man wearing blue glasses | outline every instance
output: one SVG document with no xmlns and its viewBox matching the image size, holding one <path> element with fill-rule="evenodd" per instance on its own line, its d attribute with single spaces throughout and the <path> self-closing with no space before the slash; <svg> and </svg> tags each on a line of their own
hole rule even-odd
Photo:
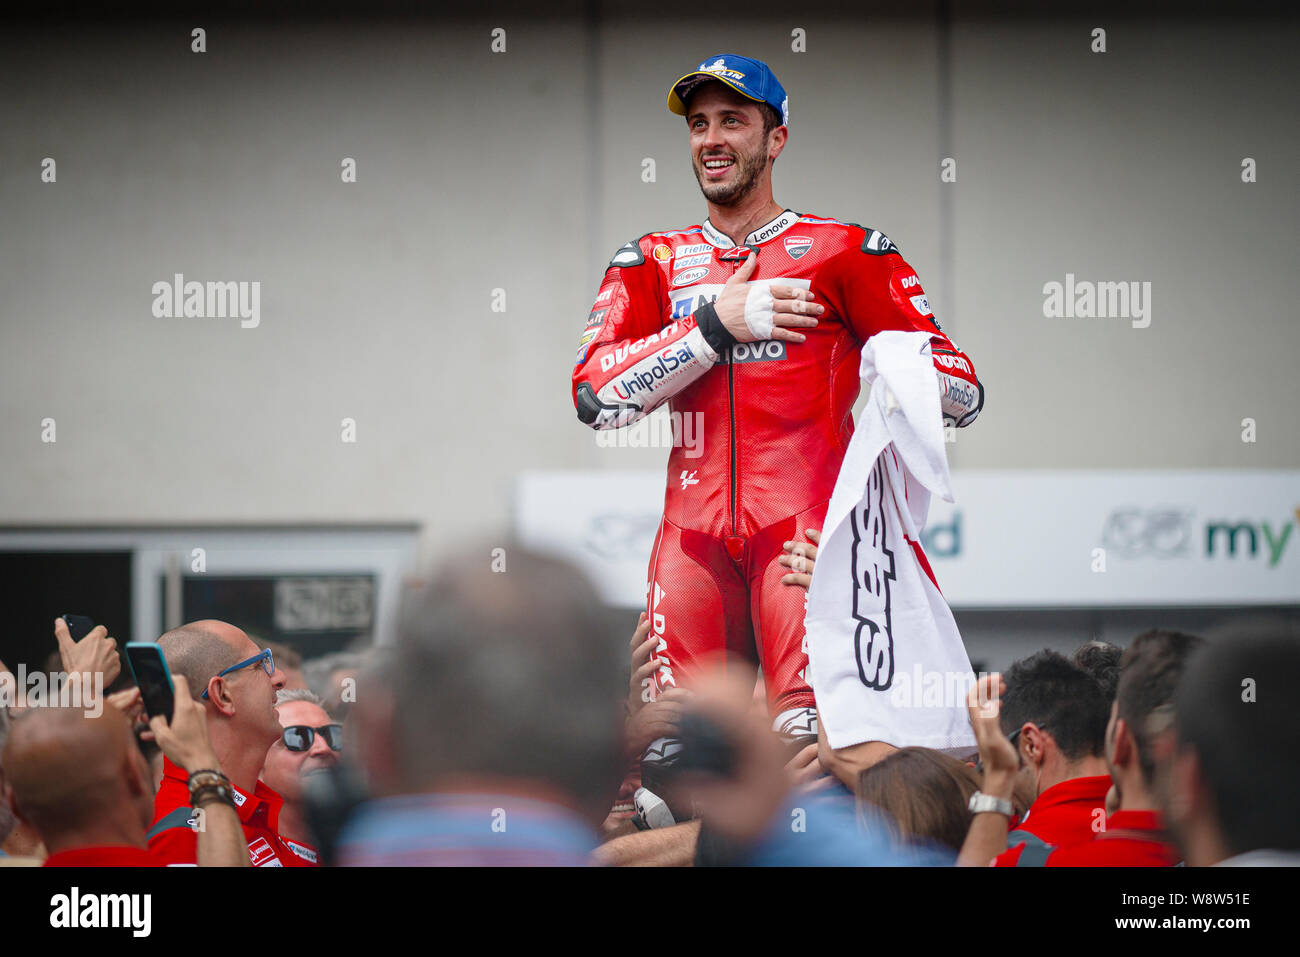
<svg viewBox="0 0 1300 957">
<path fill-rule="evenodd" d="M 207 727 L 217 757 L 233 792 L 233 799 L 247 838 L 252 866 L 312 866 L 314 862 L 294 852 L 279 834 L 279 816 L 284 802 L 281 796 L 258 779 L 269 748 L 283 733 L 276 708 L 276 693 L 286 683 L 268 649 L 259 649 L 243 630 L 225 622 L 209 620 L 190 623 L 163 635 L 158 641 L 171 673 L 184 675 L 199 700 L 204 701 Z M 148 835 L 150 850 L 177 865 L 196 861 L 197 829 L 202 824 L 191 806 L 188 774 L 168 760 L 164 762 L 164 775 L 155 800 L 155 822 Z"/>
</svg>

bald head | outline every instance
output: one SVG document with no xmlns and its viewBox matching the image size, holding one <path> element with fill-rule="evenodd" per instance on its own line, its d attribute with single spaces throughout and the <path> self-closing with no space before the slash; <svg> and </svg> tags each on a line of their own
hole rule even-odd
<svg viewBox="0 0 1300 957">
<path fill-rule="evenodd" d="M 242 630 L 228 623 L 215 620 L 203 620 L 187 624 L 163 634 L 158 641 L 171 673 L 184 675 L 195 698 L 200 698 L 210 679 L 223 670 L 256 653 L 258 649 Z"/>
<path fill-rule="evenodd" d="M 243 630 L 226 622 L 201 619 L 161 635 L 158 642 L 171 672 L 185 676 L 195 700 L 202 699 L 205 691 L 209 736 L 223 769 L 236 785 L 250 791 L 254 788 L 268 748 L 282 734 L 274 703 L 276 691 L 284 685 L 284 677 L 278 670 L 266 671 L 271 659 L 253 661 L 261 650 Z M 214 681 L 222 672 L 242 663 L 242 668 Z"/>
<path fill-rule="evenodd" d="M 148 826 L 152 803 L 146 768 L 125 718 L 116 708 L 109 707 L 93 718 L 79 708 L 33 708 L 13 722 L 2 760 L 18 812 L 38 830 L 51 848 L 57 844 L 59 833 L 85 827 L 87 822 L 117 816 L 128 801 L 143 806 L 142 827 Z"/>
</svg>

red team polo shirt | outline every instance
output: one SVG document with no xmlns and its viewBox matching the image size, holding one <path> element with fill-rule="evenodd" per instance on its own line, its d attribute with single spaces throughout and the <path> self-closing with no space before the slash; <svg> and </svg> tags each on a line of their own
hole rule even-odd
<svg viewBox="0 0 1300 957">
<path fill-rule="evenodd" d="M 1019 825 L 1018 830 L 1026 831 L 1048 844 L 1058 847 L 1065 847 L 1092 841 L 1097 835 L 1093 823 L 1099 818 L 1094 812 L 1100 808 L 1104 812 L 1105 797 L 1112 783 L 1109 774 L 1071 779 L 1059 783 L 1042 792 L 1033 803 Z M 994 861 L 995 866 L 1016 866 L 1026 842 L 1015 843 L 1015 836 L 1008 839 L 1013 842 L 1009 849 L 996 857 Z"/>
<path fill-rule="evenodd" d="M 1070 866 L 1159 867 L 1176 865 L 1181 859 L 1181 855 L 1175 846 L 1167 842 L 1160 813 L 1154 811 L 1117 811 L 1107 819 L 1105 830 L 1095 835 L 1093 840 L 1056 850 L 1047 859 L 1046 866 Z"/>
<path fill-rule="evenodd" d="M 147 850 L 128 846 L 99 846 L 73 849 L 52 854 L 43 863 L 43 867 L 150 867 L 165 866 L 166 861 Z"/>
<path fill-rule="evenodd" d="M 279 812 L 284 802 L 280 795 L 259 781 L 253 793 L 249 795 L 233 785 L 237 812 L 243 825 L 252 866 L 317 866 L 317 852 L 311 847 L 284 839 L 277 833 Z M 193 828 L 193 810 L 189 801 L 188 774 L 164 756 L 164 775 L 155 799 L 155 821 L 148 834 L 149 850 L 168 865 L 197 864 L 197 833 Z"/>
</svg>

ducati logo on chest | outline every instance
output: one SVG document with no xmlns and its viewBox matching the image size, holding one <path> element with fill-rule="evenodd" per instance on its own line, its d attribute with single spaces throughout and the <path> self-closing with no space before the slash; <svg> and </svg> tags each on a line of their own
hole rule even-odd
<svg viewBox="0 0 1300 957">
<path fill-rule="evenodd" d="M 739 246 L 724 250 L 719 253 L 719 259 L 724 262 L 744 262 L 753 247 L 745 246 Z"/>
<path fill-rule="evenodd" d="M 793 236 L 785 238 L 784 243 L 785 249 L 792 259 L 798 260 L 804 256 L 809 250 L 813 243 L 813 239 L 805 236 Z"/>
</svg>

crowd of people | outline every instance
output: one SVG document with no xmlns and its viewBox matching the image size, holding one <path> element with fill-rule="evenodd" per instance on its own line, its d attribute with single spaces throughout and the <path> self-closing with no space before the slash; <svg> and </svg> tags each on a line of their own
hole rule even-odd
<svg viewBox="0 0 1300 957">
<path fill-rule="evenodd" d="M 0 711 L 0 863 L 56 866 L 655 865 L 1189 866 L 1300 863 L 1300 717 L 1289 701 L 1300 680 L 1300 623 L 1286 619 L 1253 619 L 1204 637 L 1154 628 L 1121 647 L 1091 640 L 1070 656 L 1043 649 L 1000 673 L 977 675 L 966 703 L 978 750 L 966 755 L 888 744 L 863 755 L 772 732 L 760 673 L 734 658 L 691 677 L 690 686 L 653 694 L 654 642 L 643 614 L 628 646 L 610 638 L 610 617 L 590 582 L 566 561 L 522 548 L 510 548 L 507 572 L 488 563 L 452 563 L 409 597 L 392 643 L 303 661 L 294 649 L 259 641 L 228 621 L 194 621 L 157 638 L 174 683 L 174 713 L 150 716 L 103 625 L 74 642 L 63 619 L 55 621 L 56 671 L 102 675 L 99 702 L 21 701 Z M 807 587 L 809 567 L 792 558 L 786 584 Z M 669 759 L 643 763 L 644 756 L 669 741 Z"/>
</svg>

